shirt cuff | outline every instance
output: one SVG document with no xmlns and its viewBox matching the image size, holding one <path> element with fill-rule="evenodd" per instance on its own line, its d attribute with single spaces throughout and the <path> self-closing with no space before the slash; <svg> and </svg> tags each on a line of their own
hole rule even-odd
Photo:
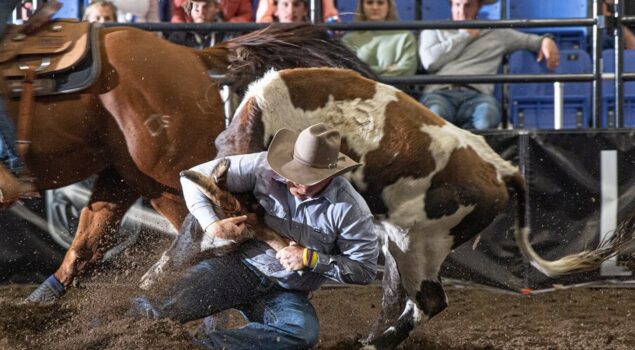
<svg viewBox="0 0 635 350">
<path fill-rule="evenodd" d="M 317 263 L 313 269 L 312 270 L 313 272 L 320 273 L 324 273 L 330 270 L 331 269 L 330 262 L 331 264 L 331 259 L 330 255 L 321 253 L 318 253 L 318 259 Z"/>
</svg>

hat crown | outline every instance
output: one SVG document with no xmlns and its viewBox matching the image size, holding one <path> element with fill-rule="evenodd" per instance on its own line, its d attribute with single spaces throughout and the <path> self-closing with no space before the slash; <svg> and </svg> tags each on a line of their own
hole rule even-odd
<svg viewBox="0 0 635 350">
<path fill-rule="evenodd" d="M 330 128 L 325 123 L 318 123 L 304 130 L 299 134 L 294 146 L 294 150 L 293 159 L 306 166 L 324 169 L 335 168 L 338 162 L 341 138 L 340 134 L 337 130 Z"/>
</svg>

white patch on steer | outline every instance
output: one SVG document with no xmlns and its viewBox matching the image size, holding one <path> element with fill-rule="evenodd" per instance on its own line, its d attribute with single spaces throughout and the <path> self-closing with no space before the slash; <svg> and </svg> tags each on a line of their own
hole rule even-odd
<svg viewBox="0 0 635 350">
<path fill-rule="evenodd" d="M 460 206 L 455 213 L 436 219 L 425 219 L 409 228 L 409 245 L 406 251 L 401 250 L 396 244 L 391 244 L 390 250 L 397 263 L 403 285 L 410 297 L 415 296 L 423 280 L 436 280 L 441 265 L 451 250 L 455 239 L 450 234 L 450 230 L 461 222 L 467 215 L 473 211 L 474 206 Z"/>
<path fill-rule="evenodd" d="M 402 251 L 407 251 L 409 244 L 409 239 L 408 232 L 402 228 L 384 220 L 380 221 L 374 221 L 374 230 L 380 239 L 383 244 L 382 249 L 386 255 L 388 248 L 389 250 L 388 242 L 393 242 Z"/>
<path fill-rule="evenodd" d="M 447 123 L 440 127 L 433 125 L 423 125 L 420 130 L 424 133 L 428 134 L 432 139 L 430 150 L 435 160 L 444 162 L 440 168 L 441 170 L 445 167 L 450 156 L 455 149 L 471 147 L 484 161 L 492 164 L 497 171 L 497 175 L 498 181 L 502 181 L 502 177 L 513 175 L 518 171 L 517 167 L 505 160 L 498 154 L 492 150 L 481 135 L 477 135 L 460 128 L 450 123 Z M 439 169 L 440 164 L 437 164 L 437 169 Z"/>
<path fill-rule="evenodd" d="M 251 97 L 255 97 L 262 112 L 266 140 L 281 128 L 287 128 L 298 131 L 318 122 L 326 122 L 337 128 L 346 139 L 348 147 L 359 155 L 363 155 L 377 148 L 383 136 L 386 108 L 389 103 L 398 100 L 397 95 L 398 90 L 390 86 L 382 84 L 376 84 L 376 93 L 371 99 L 336 100 L 332 94 L 325 106 L 309 112 L 292 105 L 288 88 L 278 72 L 270 71 L 260 80 L 251 85 L 243 101 Z"/>
<path fill-rule="evenodd" d="M 405 308 L 400 317 L 401 318 L 402 317 L 412 310 L 412 317 L 414 322 L 414 326 L 416 327 L 422 319 L 422 314 L 423 314 L 416 304 L 416 303 L 409 299 L 406 304 Z"/>
</svg>

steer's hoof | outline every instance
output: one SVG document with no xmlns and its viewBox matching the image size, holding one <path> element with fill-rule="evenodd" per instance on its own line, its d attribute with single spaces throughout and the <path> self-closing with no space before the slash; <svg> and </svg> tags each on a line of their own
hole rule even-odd
<svg viewBox="0 0 635 350">
<path fill-rule="evenodd" d="M 159 315 L 155 308 L 152 305 L 149 300 L 144 297 L 137 297 L 132 299 L 131 306 L 130 311 L 129 309 L 128 315 L 136 319 L 158 319 Z"/>
<path fill-rule="evenodd" d="M 64 287 L 57 279 L 54 275 L 51 275 L 36 289 L 25 299 L 25 303 L 41 303 L 52 302 L 57 300 L 63 295 L 64 291 Z"/>
</svg>

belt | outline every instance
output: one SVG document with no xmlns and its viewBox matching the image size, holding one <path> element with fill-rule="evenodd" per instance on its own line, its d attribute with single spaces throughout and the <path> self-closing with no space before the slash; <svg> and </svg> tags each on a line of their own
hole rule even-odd
<svg viewBox="0 0 635 350">
<path fill-rule="evenodd" d="M 451 84 L 440 89 L 437 91 L 471 91 L 480 92 L 480 91 L 473 87 L 469 85 L 459 84 Z"/>
</svg>

